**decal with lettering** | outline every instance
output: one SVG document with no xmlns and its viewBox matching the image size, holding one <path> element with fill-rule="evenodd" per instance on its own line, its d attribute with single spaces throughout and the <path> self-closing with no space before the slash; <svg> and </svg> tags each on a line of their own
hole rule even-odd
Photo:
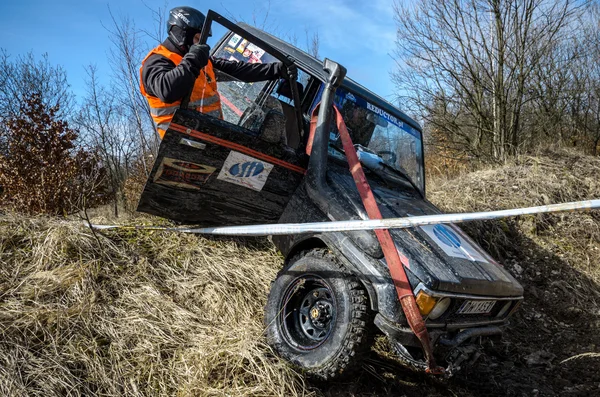
<svg viewBox="0 0 600 397">
<path fill-rule="evenodd" d="M 372 104 L 368 102 L 367 103 L 367 109 L 373 112 L 388 121 L 400 127 L 404 124 L 400 121 L 394 116 Z"/>
<path fill-rule="evenodd" d="M 272 164 L 251 157 L 235 151 L 231 151 L 228 156 L 217 178 L 217 179 L 242 186 L 257 191 L 261 191 L 266 183 L 269 174 L 273 168 Z"/>
<path fill-rule="evenodd" d="M 248 62 L 249 63 L 251 64 L 262 63 L 260 59 L 256 57 L 254 53 L 251 55 L 250 56 Z"/>
<path fill-rule="evenodd" d="M 206 182 L 216 169 L 215 167 L 208 166 L 165 157 L 159 167 L 154 178 L 153 182 L 158 184 L 188 189 L 199 190 Z"/>
<path fill-rule="evenodd" d="M 235 34 L 229 41 L 227 44 L 227 45 L 231 47 L 236 48 L 242 39 L 240 35 Z"/>
<path fill-rule="evenodd" d="M 263 56 L 265 53 L 265 51 L 259 47 L 251 43 L 246 47 L 246 48 L 252 51 L 254 58 L 260 60 Z"/>
<path fill-rule="evenodd" d="M 419 131 L 413 128 L 404 122 L 397 116 L 386 111 L 380 107 L 368 101 L 364 98 L 356 94 L 349 92 L 342 88 L 338 88 L 336 91 L 335 103 L 340 108 L 344 107 L 346 101 L 352 102 L 354 106 L 365 109 L 373 113 L 382 119 L 400 128 L 404 131 L 418 139 L 421 140 L 421 135 Z M 323 86 L 321 86 L 314 103 L 313 102 L 312 109 L 318 103 L 322 90 Z"/>
<path fill-rule="evenodd" d="M 248 44 L 248 40 L 244 39 L 239 45 L 236 50 L 238 51 L 236 52 L 242 53 L 244 52 L 246 47 Z"/>
</svg>

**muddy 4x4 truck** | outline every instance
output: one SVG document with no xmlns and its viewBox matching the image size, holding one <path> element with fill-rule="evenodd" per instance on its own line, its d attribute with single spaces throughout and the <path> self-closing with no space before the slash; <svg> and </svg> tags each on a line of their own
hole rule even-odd
<svg viewBox="0 0 600 397">
<path fill-rule="evenodd" d="M 357 169 L 348 151 L 358 156 L 368 183 L 367 191 L 384 218 L 441 214 L 426 198 L 422 130 L 416 122 L 388 102 L 346 77 L 344 68 L 331 60 L 320 61 L 291 45 L 246 24 L 234 24 L 211 10 L 207 16 L 201 41 L 206 42 L 206 32 L 222 30 L 226 33 L 213 47 L 212 56 L 247 62 L 282 62 L 299 68 L 298 79 L 251 83 L 240 82 L 230 76 L 217 72 L 218 89 L 222 98 L 223 119 L 180 108 L 171 121 L 137 210 L 184 223 L 208 227 L 277 223 L 296 223 L 370 219 L 362 196 L 349 169 Z M 285 264 L 272 285 L 265 310 L 266 337 L 276 352 L 314 377 L 327 379 L 345 372 L 360 360 L 360 353 L 369 347 L 369 333 L 378 329 L 386 335 L 400 358 L 416 368 L 432 370 L 433 357 L 439 365 L 454 370 L 469 357 L 480 338 L 501 335 L 501 328 L 523 299 L 523 287 L 457 226 L 440 224 L 388 231 L 403 279 L 395 277 L 375 231 L 335 232 L 273 236 L 273 242 L 285 257 Z M 352 140 L 350 147 L 343 142 L 346 130 Z"/>
</svg>

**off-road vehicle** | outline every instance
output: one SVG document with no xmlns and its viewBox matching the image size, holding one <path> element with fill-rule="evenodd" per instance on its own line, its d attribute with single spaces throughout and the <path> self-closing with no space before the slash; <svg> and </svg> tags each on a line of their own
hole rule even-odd
<svg viewBox="0 0 600 397">
<path fill-rule="evenodd" d="M 223 119 L 219 119 L 187 109 L 178 109 L 164 138 L 137 210 L 189 224 L 212 226 L 318 222 L 369 219 L 349 168 L 332 105 L 339 109 L 365 172 L 370 188 L 384 218 L 440 214 L 439 210 L 426 199 L 422 129 L 416 122 L 387 101 L 346 77 L 344 68 L 331 60 L 322 61 L 267 33 L 242 23 L 235 24 L 210 10 L 203 31 L 224 29 L 225 33 L 212 47 L 212 56 L 247 62 L 282 62 L 299 68 L 298 81 L 242 82 L 217 72 L 218 89 L 222 99 Z M 354 364 L 368 345 L 375 326 L 388 336 L 399 357 L 418 368 L 426 368 L 421 343 L 410 328 L 377 237 L 372 230 L 274 236 L 272 240 L 286 258 L 284 266 L 273 283 L 265 310 L 266 339 L 282 357 L 314 376 L 327 379 L 342 373 Z M 438 361 L 455 367 L 469 355 L 471 341 L 501 333 L 501 328 L 523 299 L 523 287 L 457 226 L 440 224 L 390 231 Z M 315 109 L 320 102 L 322 107 L 317 118 Z"/>
</svg>

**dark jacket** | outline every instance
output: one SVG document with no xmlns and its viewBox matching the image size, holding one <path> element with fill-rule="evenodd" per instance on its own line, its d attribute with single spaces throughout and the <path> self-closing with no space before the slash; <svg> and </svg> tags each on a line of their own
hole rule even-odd
<svg viewBox="0 0 600 397">
<path fill-rule="evenodd" d="M 191 89 L 200 72 L 201 68 L 191 54 L 182 54 L 180 50 L 167 39 L 162 44 L 166 48 L 183 56 L 182 60 L 179 65 L 175 65 L 172 61 L 162 55 L 154 54 L 147 59 L 142 68 L 142 82 L 147 93 L 158 98 L 165 103 L 171 103 L 182 99 Z M 279 63 L 270 63 L 264 64 L 258 63 L 252 64 L 235 61 L 231 61 L 210 57 L 214 68 L 244 82 L 255 82 L 275 79 L 279 77 L 280 67 Z"/>
</svg>

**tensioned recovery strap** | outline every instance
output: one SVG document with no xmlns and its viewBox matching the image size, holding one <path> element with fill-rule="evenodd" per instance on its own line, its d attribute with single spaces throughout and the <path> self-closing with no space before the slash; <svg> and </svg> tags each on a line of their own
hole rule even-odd
<svg viewBox="0 0 600 397">
<path fill-rule="evenodd" d="M 410 328 L 420 341 L 428 366 L 427 371 L 434 373 L 442 373 L 443 369 L 438 367 L 435 362 L 432 345 L 422 316 L 419 309 L 403 265 L 390 233 L 388 229 L 377 229 L 375 233 L 379 241 L 402 307 Z M 382 219 L 382 216 L 363 169 L 342 116 L 336 106 L 334 105 L 338 130 L 341 138 L 343 147 L 353 178 L 362 200 L 364 206 L 370 219 Z"/>
</svg>

